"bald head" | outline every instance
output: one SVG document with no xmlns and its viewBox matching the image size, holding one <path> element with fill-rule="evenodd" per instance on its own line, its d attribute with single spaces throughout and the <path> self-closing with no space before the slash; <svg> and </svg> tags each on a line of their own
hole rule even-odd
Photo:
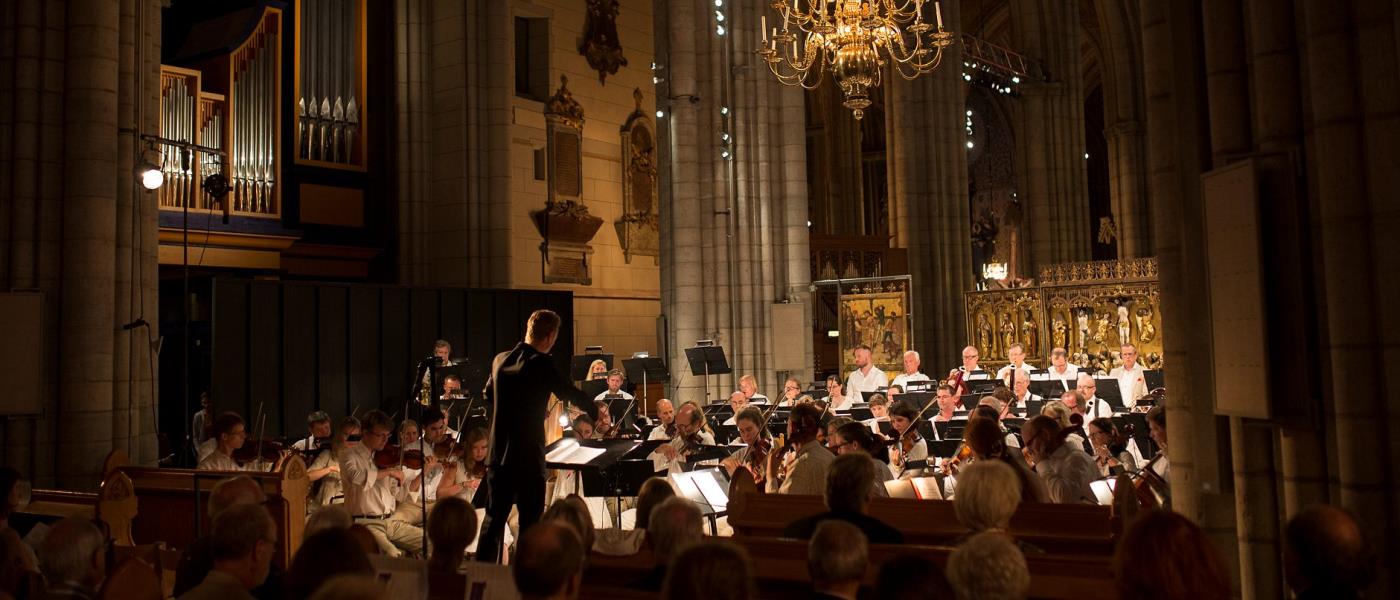
<svg viewBox="0 0 1400 600">
<path fill-rule="evenodd" d="M 69 516 L 59 521 L 49 528 L 47 536 L 37 550 L 44 575 L 52 582 L 76 581 L 90 587 L 97 587 L 105 576 L 105 553 L 103 533 L 90 520 Z"/>
<path fill-rule="evenodd" d="M 1364 590 L 1373 580 L 1375 560 L 1359 524 L 1349 512 L 1332 506 L 1316 506 L 1304 510 L 1289 521 L 1286 530 L 1287 545 L 1286 562 L 1287 579 L 1291 587 L 1297 592 L 1324 590 L 1330 593 L 1358 592 Z"/>
<path fill-rule="evenodd" d="M 211 519 L 230 507 L 242 504 L 263 504 L 266 500 L 266 496 L 257 482 L 247 476 L 238 476 L 220 481 L 211 491 L 208 503 L 208 512 Z"/>
<path fill-rule="evenodd" d="M 572 597 L 576 595 L 580 581 L 585 551 L 578 535 L 573 529 L 557 521 L 542 521 L 528 528 L 517 543 L 517 551 L 512 564 L 513 577 L 522 598 Z"/>
</svg>

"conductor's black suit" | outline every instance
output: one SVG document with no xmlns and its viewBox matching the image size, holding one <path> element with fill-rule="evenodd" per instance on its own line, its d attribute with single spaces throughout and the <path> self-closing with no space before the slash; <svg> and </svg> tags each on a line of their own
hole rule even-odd
<svg viewBox="0 0 1400 600">
<path fill-rule="evenodd" d="M 544 425 L 551 393 L 568 403 L 574 404 L 596 419 L 597 410 L 592 400 L 559 373 L 552 358 L 521 341 L 512 350 L 496 355 L 483 395 L 488 406 L 493 406 L 488 478 L 489 500 L 477 553 L 478 561 L 498 561 L 504 532 L 512 504 L 518 507 L 520 532 L 524 531 L 539 520 L 544 508 L 546 470 L 545 463 Z"/>
</svg>

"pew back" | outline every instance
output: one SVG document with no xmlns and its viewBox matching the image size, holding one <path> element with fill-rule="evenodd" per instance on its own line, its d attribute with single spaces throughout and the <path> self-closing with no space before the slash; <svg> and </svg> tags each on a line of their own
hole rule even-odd
<svg viewBox="0 0 1400 600">
<path fill-rule="evenodd" d="M 128 476 L 118 471 L 106 475 L 98 492 L 78 492 L 63 490 L 37 489 L 31 491 L 31 501 L 19 514 L 35 517 L 35 521 L 48 521 L 71 517 L 97 520 L 105 525 L 109 539 L 117 545 L 129 546 L 134 544 L 132 537 L 132 522 L 137 513 L 137 499 L 133 492 L 132 483 Z"/>
</svg>

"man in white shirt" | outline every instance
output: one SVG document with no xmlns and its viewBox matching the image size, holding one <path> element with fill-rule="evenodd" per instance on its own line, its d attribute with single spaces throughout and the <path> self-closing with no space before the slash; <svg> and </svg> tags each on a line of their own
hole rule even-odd
<svg viewBox="0 0 1400 600">
<path fill-rule="evenodd" d="M 749 403 L 760 404 L 768 403 L 768 398 L 764 395 L 757 392 L 757 385 L 756 378 L 751 375 L 743 375 L 739 381 L 739 391 L 742 392 Z"/>
<path fill-rule="evenodd" d="M 1043 399 L 1042 397 L 1034 394 L 1030 391 L 1030 379 L 1027 377 L 1022 377 L 1018 376 L 1015 381 L 1013 391 L 1014 405 L 1011 409 L 1013 413 L 1018 413 L 1023 412 L 1027 407 L 1027 402 L 1032 401 L 1038 401 Z"/>
<path fill-rule="evenodd" d="M 1019 370 L 1016 375 L 1018 379 L 1022 377 L 1028 377 L 1030 371 L 1035 368 L 1031 364 L 1024 362 L 1025 355 L 1024 346 L 1019 343 L 1014 343 L 1008 347 L 1007 354 L 1009 364 L 998 370 L 996 377 L 1008 385 L 1010 385 L 1009 379 L 1013 369 Z"/>
<path fill-rule="evenodd" d="M 749 401 L 742 391 L 734 391 L 727 400 L 733 414 L 722 424 L 726 426 L 732 426 L 736 424 L 737 415 L 750 405 Z"/>
<path fill-rule="evenodd" d="M 705 419 L 703 411 L 693 402 L 684 402 L 677 412 L 675 419 L 675 436 L 666 444 L 660 446 L 650 455 L 657 471 L 664 469 L 671 473 L 682 473 L 682 464 L 689 459 L 685 453 L 698 445 L 715 445 L 713 434 L 705 430 Z"/>
<path fill-rule="evenodd" d="M 625 379 L 624 372 L 619 369 L 614 369 L 608 373 L 607 382 L 608 388 L 594 397 L 595 401 L 603 400 L 609 396 L 617 397 L 619 396 L 626 400 L 632 400 L 634 397 L 627 392 L 622 390 L 621 387 Z"/>
<path fill-rule="evenodd" d="M 1077 365 L 1068 362 L 1067 355 L 1067 351 L 1063 348 L 1056 347 L 1052 350 L 1050 359 L 1052 364 L 1048 370 L 1049 379 L 1055 381 L 1059 381 L 1065 390 L 1069 390 L 1071 382 L 1076 382 L 1079 369 Z"/>
<path fill-rule="evenodd" d="M 918 352 L 911 350 L 905 352 L 903 356 L 903 371 L 895 377 L 891 385 L 897 385 L 904 389 L 908 389 L 908 382 L 928 381 L 930 378 L 919 371 L 921 364 L 921 358 Z"/>
<path fill-rule="evenodd" d="M 225 412 L 215 418 L 211 440 L 215 442 L 214 450 L 201 459 L 197 466 L 197 470 L 230 471 L 267 471 L 271 466 L 260 459 L 241 465 L 232 458 L 232 454 L 244 446 L 247 436 L 245 424 L 240 416 L 232 412 Z"/>
<path fill-rule="evenodd" d="M 1096 397 L 1096 380 L 1087 373 L 1079 373 L 1075 392 L 1083 409 L 1084 423 L 1088 422 L 1101 417 L 1107 418 L 1112 416 L 1113 408 L 1105 401 Z"/>
<path fill-rule="evenodd" d="M 374 536 L 383 554 L 393 557 L 402 556 L 404 552 L 419 552 L 422 548 L 423 530 L 402 520 L 388 518 L 395 512 L 397 488 L 405 482 L 402 469 L 378 469 L 373 462 L 373 454 L 387 444 L 392 425 L 390 418 L 381 411 L 372 410 L 363 419 L 362 438 L 360 445 L 344 449 L 339 460 L 346 508 L 357 523 L 365 526 Z"/>
<path fill-rule="evenodd" d="M 846 394 L 856 396 L 860 395 L 864 392 L 873 392 L 888 385 L 888 378 L 884 372 L 872 364 L 872 352 L 869 346 L 863 344 L 854 349 L 854 360 L 857 368 L 849 374 L 845 388 Z"/>
<path fill-rule="evenodd" d="M 317 410 L 310 413 L 307 419 L 309 435 L 305 438 L 299 439 L 292 445 L 292 449 L 303 452 L 317 448 L 317 440 L 328 440 L 331 435 L 331 419 L 326 412 Z"/>
<path fill-rule="evenodd" d="M 961 351 L 962 365 L 951 370 L 945 382 L 952 387 L 954 398 L 961 401 L 961 396 L 969 391 L 967 384 L 969 375 L 981 368 L 978 366 L 979 352 L 975 346 L 967 346 Z"/>
<path fill-rule="evenodd" d="M 1023 425 L 1022 434 L 1027 456 L 1031 462 L 1033 470 L 1045 485 L 1049 503 L 1093 503 L 1095 497 L 1089 484 L 1098 478 L 1098 470 L 1093 458 L 1059 436 L 1059 426 L 1049 416 L 1035 416 Z"/>
<path fill-rule="evenodd" d="M 1135 405 L 1137 400 L 1148 393 L 1146 386 L 1143 368 L 1136 363 L 1137 353 L 1135 346 L 1127 344 L 1120 347 L 1120 356 L 1122 360 L 1122 365 L 1111 370 L 1109 375 L 1117 380 L 1125 408 L 1132 409 Z"/>
<path fill-rule="evenodd" d="M 674 436 L 676 428 L 674 422 L 675 412 L 673 403 L 668 399 L 663 398 L 657 401 L 655 408 L 655 412 L 657 421 L 656 426 L 652 429 L 648 435 L 648 440 L 669 440 Z"/>
</svg>

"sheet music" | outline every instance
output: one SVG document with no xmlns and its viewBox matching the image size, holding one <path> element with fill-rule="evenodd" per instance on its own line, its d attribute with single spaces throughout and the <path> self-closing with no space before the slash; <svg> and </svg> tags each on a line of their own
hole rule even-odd
<svg viewBox="0 0 1400 600">
<path fill-rule="evenodd" d="M 942 495 L 937 478 L 933 477 L 917 477 L 910 480 L 914 488 L 916 496 L 920 499 L 925 500 L 935 500 L 942 499 Z"/>
<path fill-rule="evenodd" d="M 601 448 L 592 448 L 575 444 L 564 444 L 547 454 L 546 462 L 576 465 L 583 465 L 604 454 L 606 450 Z"/>
<path fill-rule="evenodd" d="M 727 510 L 727 495 L 725 490 L 721 487 L 714 477 L 704 473 L 693 478 L 701 494 L 716 513 Z"/>
</svg>

